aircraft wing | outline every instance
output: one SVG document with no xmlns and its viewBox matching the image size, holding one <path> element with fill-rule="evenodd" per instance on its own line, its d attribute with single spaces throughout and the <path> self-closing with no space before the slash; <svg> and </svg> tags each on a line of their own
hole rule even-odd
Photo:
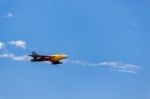
<svg viewBox="0 0 150 99">
<path fill-rule="evenodd" d="M 29 56 L 34 58 L 35 59 L 39 58 L 38 59 L 40 58 L 43 59 L 44 58 L 48 58 L 52 56 L 39 55 L 30 55 Z"/>
<path fill-rule="evenodd" d="M 45 58 L 46 57 L 51 57 L 49 56 L 41 55 L 37 55 L 37 57 L 41 57 Z"/>
<path fill-rule="evenodd" d="M 54 65 L 57 64 L 63 64 L 63 62 L 57 61 L 51 63 Z"/>
</svg>

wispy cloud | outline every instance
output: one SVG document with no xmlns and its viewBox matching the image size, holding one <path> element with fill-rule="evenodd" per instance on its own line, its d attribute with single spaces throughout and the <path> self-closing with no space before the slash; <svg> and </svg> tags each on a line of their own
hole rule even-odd
<svg viewBox="0 0 150 99">
<path fill-rule="evenodd" d="M 30 60 L 30 58 L 26 55 L 18 56 L 14 54 L 10 53 L 3 53 L 5 54 L 0 54 L 0 58 L 4 58 L 11 59 L 17 61 L 23 61 Z"/>
<path fill-rule="evenodd" d="M 67 64 L 72 64 L 82 66 L 97 67 L 106 67 L 114 71 L 116 71 L 128 73 L 138 73 L 140 68 L 140 66 L 138 65 L 130 64 L 118 61 L 106 61 L 97 63 L 93 62 L 84 61 L 80 60 L 68 60 L 63 62 Z M 1 48 L 0 54 L 0 58 L 13 59 L 11 60 L 18 61 L 27 61 L 31 59 L 31 58 L 26 55 L 23 55 L 19 56 L 15 54 L 11 53 L 9 53 L 9 51 L 6 47 L 5 49 L 5 44 L 6 44 L 8 43 L 6 43 L 0 42 L 0 50 Z M 9 41 L 8 44 L 12 45 L 18 47 L 22 48 L 26 48 L 26 42 L 22 40 L 12 40 L 14 41 Z M 2 51 L 5 50 L 7 51 Z"/>
<path fill-rule="evenodd" d="M 138 23 L 134 22 L 129 23 L 133 26 L 137 26 L 137 24 Z"/>
<path fill-rule="evenodd" d="M 121 62 L 117 62 L 113 61 L 111 62 L 107 61 L 109 62 L 102 62 L 98 65 L 104 66 L 108 66 L 111 67 L 116 70 L 123 72 L 134 73 L 138 73 L 138 71 L 140 67 L 140 66 L 132 64 L 129 64 Z"/>
<path fill-rule="evenodd" d="M 88 62 L 84 61 L 76 60 L 69 60 L 64 63 L 67 63 L 74 64 L 84 66 L 99 67 L 105 66 L 106 67 L 110 67 L 110 69 L 112 69 L 116 71 L 124 72 L 129 73 L 138 73 L 140 66 L 132 64 L 127 64 L 122 62 L 112 61 L 108 61 L 97 63 Z"/>
<path fill-rule="evenodd" d="M 0 50 L 4 48 L 5 44 L 2 42 L 0 42 Z"/>
<path fill-rule="evenodd" d="M 68 60 L 63 62 L 67 64 L 71 64 L 83 66 L 87 67 L 85 66 L 96 67 L 107 67 L 114 71 L 117 71 L 127 73 L 133 73 L 135 74 L 139 72 L 140 67 L 139 65 L 129 64 L 124 63 L 115 61 L 108 61 L 97 63 L 88 62 L 84 61 L 76 60 Z M 28 55 L 24 55 L 18 56 L 14 54 L 10 53 L 2 53 L 4 54 L 0 54 L 0 58 L 2 58 L 11 59 L 15 61 L 28 61 L 32 58 L 28 57 Z M 48 64 L 51 62 L 45 62 L 43 63 L 48 63 Z"/>
<path fill-rule="evenodd" d="M 8 42 L 10 45 L 13 45 L 17 47 L 24 48 L 25 50 L 26 46 L 26 42 L 22 40 L 15 40 Z"/>
</svg>

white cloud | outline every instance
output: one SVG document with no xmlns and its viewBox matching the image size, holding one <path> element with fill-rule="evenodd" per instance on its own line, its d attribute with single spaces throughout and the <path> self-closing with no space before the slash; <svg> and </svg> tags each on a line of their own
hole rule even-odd
<svg viewBox="0 0 150 99">
<path fill-rule="evenodd" d="M 7 48 L 5 48 L 5 43 L 2 42 L 0 42 L 0 49 L 1 51 L 0 51 L 0 58 L 7 58 L 7 59 L 11 59 L 17 61 L 29 60 L 30 58 L 27 55 L 18 56 L 12 53 L 9 53 L 9 52 Z M 26 48 L 26 42 L 22 40 L 17 40 L 15 41 L 15 40 L 8 42 L 9 44 L 17 47 L 20 47 L 20 48 Z M 2 50 L 1 49 L 2 49 Z"/>
<path fill-rule="evenodd" d="M 17 47 L 24 48 L 25 50 L 26 46 L 26 42 L 22 40 L 15 40 L 17 41 L 14 40 L 12 41 L 10 41 L 9 44 L 12 45 L 16 46 Z"/>
<path fill-rule="evenodd" d="M 30 59 L 27 55 L 17 56 L 15 54 L 9 53 L 3 53 L 5 54 L 0 54 L 0 58 L 7 58 L 17 61 L 21 61 L 30 60 Z"/>
<path fill-rule="evenodd" d="M 5 44 L 2 42 L 0 42 L 0 50 L 4 48 Z"/>
<path fill-rule="evenodd" d="M 65 61 L 65 63 L 75 64 L 84 66 L 99 67 L 101 66 L 102 68 L 102 66 L 109 67 L 114 70 L 117 71 L 129 73 L 138 73 L 138 71 L 140 67 L 140 66 L 132 64 L 128 64 L 120 62 L 113 61 L 109 61 L 97 63 L 92 63 L 84 61 L 76 60 L 67 60 L 69 61 Z"/>
<path fill-rule="evenodd" d="M 14 16 L 12 12 L 8 12 L 5 16 L 7 18 L 12 18 Z"/>
<path fill-rule="evenodd" d="M 137 26 L 137 23 L 135 22 L 131 22 L 132 27 L 133 26 Z"/>
</svg>

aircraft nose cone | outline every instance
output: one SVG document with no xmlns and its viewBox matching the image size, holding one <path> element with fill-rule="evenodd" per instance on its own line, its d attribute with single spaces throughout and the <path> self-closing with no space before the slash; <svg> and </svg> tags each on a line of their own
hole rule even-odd
<svg viewBox="0 0 150 99">
<path fill-rule="evenodd" d="M 68 59 L 68 55 L 64 55 L 65 60 L 67 57 Z"/>
</svg>

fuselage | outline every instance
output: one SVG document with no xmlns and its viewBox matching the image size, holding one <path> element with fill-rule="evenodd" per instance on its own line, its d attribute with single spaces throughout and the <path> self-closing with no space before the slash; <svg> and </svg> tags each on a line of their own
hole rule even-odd
<svg viewBox="0 0 150 99">
<path fill-rule="evenodd" d="M 51 61 L 60 61 L 60 60 L 68 58 L 68 56 L 64 54 L 54 54 L 56 55 L 52 55 L 49 57 Z"/>
<path fill-rule="evenodd" d="M 51 62 L 54 64 L 60 64 L 63 62 L 60 62 L 60 60 L 68 58 L 68 56 L 64 54 L 58 54 L 45 56 L 45 55 L 34 54 L 32 55 L 28 55 L 34 58 L 30 60 L 34 62 L 36 62 L 50 61 Z"/>
</svg>

